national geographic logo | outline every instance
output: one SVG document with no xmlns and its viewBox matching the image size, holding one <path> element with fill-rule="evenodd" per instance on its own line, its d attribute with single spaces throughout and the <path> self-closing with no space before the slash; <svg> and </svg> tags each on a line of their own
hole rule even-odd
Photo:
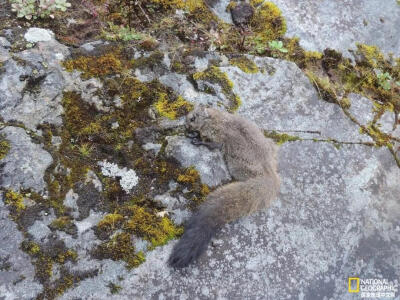
<svg viewBox="0 0 400 300">
<path fill-rule="evenodd" d="M 398 280 L 392 281 L 387 280 L 389 279 L 376 279 L 378 278 L 361 279 L 357 277 L 348 278 L 348 293 L 359 293 L 361 298 L 395 298 L 398 291 Z"/>
</svg>

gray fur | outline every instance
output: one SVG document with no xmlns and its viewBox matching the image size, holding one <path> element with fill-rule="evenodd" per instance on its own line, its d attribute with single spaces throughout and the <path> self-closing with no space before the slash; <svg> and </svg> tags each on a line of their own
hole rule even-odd
<svg viewBox="0 0 400 300">
<path fill-rule="evenodd" d="M 221 150 L 232 178 L 237 181 L 222 186 L 208 195 L 206 202 L 201 205 L 198 210 L 188 222 L 185 227 L 185 232 L 174 248 L 168 263 L 173 267 L 181 268 L 186 266 L 198 258 L 206 249 L 209 242 L 214 234 L 225 224 L 261 209 L 269 207 L 279 191 L 280 181 L 277 171 L 277 149 L 272 140 L 265 138 L 262 131 L 253 123 L 237 115 L 202 106 L 197 106 L 187 117 L 186 125 L 189 130 L 198 131 L 203 142 L 221 145 Z"/>
</svg>

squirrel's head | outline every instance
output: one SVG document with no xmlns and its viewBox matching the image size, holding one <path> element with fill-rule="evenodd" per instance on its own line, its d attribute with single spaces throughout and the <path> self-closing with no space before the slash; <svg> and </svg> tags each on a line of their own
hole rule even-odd
<svg viewBox="0 0 400 300">
<path fill-rule="evenodd" d="M 207 107 L 203 105 L 197 105 L 186 117 L 186 129 L 190 131 L 200 131 L 202 126 L 204 126 L 206 120 L 209 119 L 209 114 L 207 111 Z"/>
</svg>

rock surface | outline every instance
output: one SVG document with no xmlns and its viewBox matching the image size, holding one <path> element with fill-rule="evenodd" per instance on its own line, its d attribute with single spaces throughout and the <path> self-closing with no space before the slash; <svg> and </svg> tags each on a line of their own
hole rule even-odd
<svg viewBox="0 0 400 300">
<path fill-rule="evenodd" d="M 0 195 L 0 280 L 0 294 L 3 299 L 31 299 L 36 297 L 41 292 L 43 287 L 37 282 L 34 279 L 35 272 L 29 256 L 26 253 L 19 249 L 20 245 L 23 240 L 23 234 L 19 232 L 15 223 L 11 220 L 7 209 L 3 202 L 3 194 Z"/>
<path fill-rule="evenodd" d="M 104 201 L 106 184 L 119 191 L 96 170 L 88 169 L 84 179 L 66 190 L 53 208 L 28 198 L 28 212 L 19 220 L 11 204 L 6 206 L 2 191 L 0 198 L 0 299 L 31 299 L 55 285 L 65 272 L 76 278 L 58 299 L 353 299 L 359 299 L 361 295 L 348 293 L 347 277 L 381 278 L 398 283 L 400 276 L 400 170 L 388 148 L 367 146 L 372 140 L 368 135 L 360 134 L 360 125 L 368 125 L 376 114 L 372 101 L 357 94 L 349 94 L 350 108 L 346 112 L 338 105 L 321 100 L 317 91 L 295 63 L 272 58 L 247 56 L 258 66 L 259 72 L 250 74 L 229 63 L 226 55 L 215 53 L 193 54 L 190 69 L 200 73 L 217 61 L 220 69 L 231 81 L 234 94 L 242 98 L 237 113 L 253 121 L 265 130 L 288 133 L 296 139 L 284 142 L 279 151 L 279 170 L 282 180 L 281 193 L 271 208 L 225 226 L 197 263 L 182 271 L 174 271 L 165 264 L 176 240 L 152 249 L 147 241 L 131 233 L 127 238 L 137 251 L 142 251 L 147 261 L 129 270 L 125 261 L 94 257 L 94 250 L 104 242 L 98 232 L 98 224 L 106 215 L 119 212 L 105 206 L 117 203 L 143 201 L 139 194 L 116 193 L 112 203 Z M 53 126 L 60 129 L 63 121 L 62 93 L 66 91 L 78 92 L 83 102 L 91 104 L 92 109 L 107 114 L 115 108 L 102 95 L 103 83 L 99 78 L 83 79 L 79 71 L 67 72 L 59 63 L 70 54 L 70 49 L 54 40 L 54 34 L 48 39 L 43 35 L 33 48 L 11 54 L 11 46 L 7 39 L 0 38 L 0 92 L 1 138 L 8 141 L 11 149 L 0 162 L 1 188 L 17 190 L 29 189 L 44 194 L 57 187 L 52 180 L 85 167 L 84 163 L 91 151 L 95 152 L 95 167 L 102 161 L 113 161 L 120 171 L 131 172 L 129 178 L 139 186 L 144 180 L 162 216 L 169 213 L 177 225 L 182 223 L 191 215 L 185 195 L 193 192 L 173 178 L 162 178 L 164 184 L 156 187 L 156 167 L 162 173 L 173 174 L 164 164 L 157 164 L 160 152 L 185 167 L 194 166 L 205 184 L 212 188 L 229 181 L 230 177 L 220 152 L 193 145 L 189 139 L 174 131 L 184 125 L 182 118 L 173 121 L 159 118 L 151 108 L 142 115 L 151 115 L 152 123 L 143 128 L 131 127 L 138 140 L 128 142 L 129 147 L 144 156 L 134 162 L 122 150 L 125 145 L 107 145 L 97 152 L 85 144 L 79 148 L 75 142 L 87 136 L 47 137 L 37 125 Z M 287 21 L 288 36 L 299 35 L 302 46 L 311 50 L 322 50 L 328 46 L 345 52 L 359 42 L 380 45 L 386 52 L 399 51 L 400 6 L 394 1 L 365 0 L 327 1 L 276 1 Z M 171 59 L 176 53 L 165 53 L 161 64 L 153 67 L 132 71 L 140 80 L 149 81 L 156 79 L 189 102 L 228 107 L 229 100 L 219 83 L 214 82 L 212 94 L 199 80 L 171 71 Z M 48 251 L 60 244 L 76 253 L 76 259 L 53 263 L 51 279 L 39 281 L 35 267 L 36 257 L 20 250 L 22 242 L 28 238 Z M 394 114 L 387 110 L 379 121 L 382 131 L 400 139 L 400 129 L 393 130 Z M 224 11 L 229 1 L 214 2 L 213 11 L 229 22 L 230 14 Z M 72 234 L 62 227 L 54 228 L 54 221 L 64 221 L 66 216 L 74 228 Z M 106 43 L 90 42 L 81 47 L 91 54 Z M 124 124 L 113 119 L 105 119 L 114 131 Z M 44 176 L 52 162 L 58 162 L 48 179 Z M 60 153 L 67 153 L 68 168 L 59 157 Z M 114 172 L 107 179 L 114 177 L 120 184 L 121 172 Z M 46 138 L 61 148 L 56 152 L 48 142 L 44 147 Z M 134 53 L 136 59 L 150 55 L 142 51 Z M 32 42 L 38 30 L 26 34 Z M 72 156 L 80 158 L 74 166 L 69 160 Z M 400 143 L 393 141 L 393 153 Z M 109 136 L 96 135 L 108 141 Z M 118 288 L 118 294 L 113 293 L 113 286 Z"/>
<path fill-rule="evenodd" d="M 16 127 L 6 127 L 0 131 L 9 142 L 11 147 L 7 156 L 1 161 L 0 172 L 1 175 L 0 186 L 4 188 L 16 190 L 30 188 L 37 192 L 44 192 L 46 185 L 44 179 L 43 179 L 45 171 L 53 161 L 51 155 L 47 152 L 39 145 L 32 142 L 30 137 L 27 134 L 24 129 Z"/>
<path fill-rule="evenodd" d="M 230 176 L 222 156 L 218 150 L 210 151 L 204 146 L 199 147 L 192 144 L 190 140 L 186 138 L 177 136 L 172 136 L 167 138 L 168 145 L 165 147 L 166 154 L 175 158 L 185 167 L 189 167 L 195 165 L 200 175 L 202 182 L 212 187 L 217 186 L 224 182 L 231 180 Z"/>
<path fill-rule="evenodd" d="M 322 51 L 326 48 L 332 48 L 351 56 L 347 49 L 355 49 L 355 43 L 363 43 L 378 46 L 387 53 L 400 53 L 400 42 L 398 38 L 400 34 L 400 7 L 396 1 L 367 0 L 363 1 L 354 0 L 336 1 L 324 0 L 296 1 L 276 0 L 271 2 L 276 4 L 282 12 L 287 24 L 287 32 L 285 36 L 292 37 L 296 36 L 300 38 L 300 43 L 305 49 L 313 51 Z M 232 22 L 232 20 L 225 10 L 230 1 L 228 0 L 221 0 L 218 6 L 215 6 L 213 10 L 220 18 L 227 22 Z"/>
</svg>

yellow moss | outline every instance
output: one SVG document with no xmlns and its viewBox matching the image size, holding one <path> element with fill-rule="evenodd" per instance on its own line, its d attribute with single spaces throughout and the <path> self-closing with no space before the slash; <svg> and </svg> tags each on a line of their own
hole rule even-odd
<svg viewBox="0 0 400 300">
<path fill-rule="evenodd" d="M 242 102 L 240 97 L 237 95 L 235 95 L 234 98 L 234 102 L 231 108 L 230 107 L 230 112 L 233 112 L 237 111 L 240 106 Z"/>
<path fill-rule="evenodd" d="M 193 167 L 190 167 L 185 170 L 184 174 L 180 174 L 177 179 L 178 182 L 185 183 L 190 183 L 192 184 L 199 180 L 200 176 L 197 170 Z"/>
<path fill-rule="evenodd" d="M 160 115 L 168 118 L 172 120 L 176 120 L 177 116 L 181 116 L 186 114 L 193 109 L 193 104 L 190 103 L 186 101 L 183 97 L 179 96 L 174 101 L 170 101 L 167 93 L 161 93 L 160 92 L 158 101 L 155 103 L 155 107 L 157 111 Z"/>
<path fill-rule="evenodd" d="M 248 73 L 257 73 L 260 71 L 259 70 L 256 64 L 251 60 L 244 56 L 239 56 L 241 57 L 235 57 L 229 60 L 230 63 L 235 66 L 239 67 L 243 72 Z"/>
<path fill-rule="evenodd" d="M 385 60 L 383 55 L 380 50 L 377 46 L 372 46 L 364 44 L 357 44 L 357 49 L 358 49 L 357 53 L 362 55 L 365 60 L 371 67 L 376 68 Z"/>
<path fill-rule="evenodd" d="M 117 213 L 112 213 L 114 214 L 110 214 L 106 215 L 98 224 L 97 227 L 101 230 L 108 232 L 113 231 L 121 225 L 123 225 L 122 224 L 124 220 L 123 216 Z"/>
<path fill-rule="evenodd" d="M 318 60 L 322 59 L 323 55 L 323 54 L 317 51 L 305 51 L 305 56 L 307 60 Z"/>
<path fill-rule="evenodd" d="M 200 192 L 203 197 L 207 196 L 210 192 L 210 190 L 208 186 L 209 185 L 203 184 L 202 183 L 201 190 Z"/>
<path fill-rule="evenodd" d="M 263 0 L 250 0 L 250 4 L 255 7 L 256 7 L 263 3 L 265 1 Z"/>
<path fill-rule="evenodd" d="M 51 258 L 47 256 L 43 255 L 40 255 L 35 263 L 36 269 L 36 276 L 38 276 L 39 280 L 43 282 L 44 281 L 48 280 L 52 277 L 53 273 L 53 262 Z"/>
<path fill-rule="evenodd" d="M 185 1 L 183 0 L 150 0 L 150 2 L 155 3 L 167 8 L 175 7 L 176 8 L 184 8 L 185 6 Z"/>
<path fill-rule="evenodd" d="M 341 108 L 342 107 L 346 109 L 349 109 L 351 106 L 351 102 L 349 98 L 347 97 L 343 97 L 340 101 Z"/>
<path fill-rule="evenodd" d="M 384 133 L 380 131 L 380 129 L 374 124 L 371 123 L 366 126 L 364 126 L 360 127 L 360 133 L 363 134 L 368 134 L 374 141 L 376 146 L 379 147 L 386 146 L 390 148 L 391 147 L 392 147 L 390 135 Z"/>
<path fill-rule="evenodd" d="M 10 149 L 10 145 L 8 141 L 4 140 L 1 140 L 0 143 L 0 160 L 4 158 L 8 153 Z"/>
<path fill-rule="evenodd" d="M 213 21 L 217 24 L 221 22 L 218 18 L 214 13 L 210 11 L 207 5 L 205 5 L 204 0 L 185 0 L 184 5 L 183 3 L 183 8 L 188 11 L 191 16 L 197 21 L 203 23 L 208 24 Z"/>
<path fill-rule="evenodd" d="M 130 232 L 151 242 L 152 247 L 163 245 L 169 241 L 182 233 L 182 228 L 176 226 L 166 217 L 161 218 L 157 216 L 146 211 L 145 208 L 135 205 L 129 206 L 132 216 L 129 221 L 125 223 L 125 229 Z"/>
<path fill-rule="evenodd" d="M 273 3 L 268 1 L 263 3 L 258 7 L 257 7 L 253 16 L 250 22 L 251 29 L 255 33 L 255 37 L 264 43 L 272 40 L 276 40 L 283 36 L 286 32 L 286 22 L 282 15 L 281 10 Z"/>
<path fill-rule="evenodd" d="M 71 250 L 70 249 L 62 253 L 59 253 L 55 259 L 56 262 L 62 264 L 63 264 L 68 260 L 76 261 L 76 260 L 78 256 L 79 255 L 75 252 L 77 251 Z"/>
<path fill-rule="evenodd" d="M 96 257 L 101 258 L 107 258 L 111 259 L 115 261 L 122 260 L 126 262 L 128 268 L 136 267 L 141 264 L 144 260 L 144 255 L 140 252 L 135 255 L 135 249 L 131 242 L 131 238 L 130 234 L 126 233 L 119 233 L 114 235 L 111 240 L 101 244 L 97 248 L 94 253 Z"/>
<path fill-rule="evenodd" d="M 25 210 L 26 206 L 25 207 L 23 196 L 20 194 L 11 190 L 10 190 L 6 192 L 5 197 L 5 203 L 9 205 L 18 213 L 19 213 L 23 210 Z"/>
<path fill-rule="evenodd" d="M 237 2 L 233 1 L 230 1 L 226 8 L 227 13 L 228 12 L 232 9 L 236 7 L 238 5 Z"/>
<path fill-rule="evenodd" d="M 27 242 L 23 242 L 22 247 L 23 250 L 29 254 L 33 256 L 35 256 L 39 254 L 41 250 L 39 245 L 31 241 Z"/>
<path fill-rule="evenodd" d="M 101 77 L 107 75 L 119 73 L 123 70 L 123 66 L 119 58 L 113 53 L 108 53 L 101 56 L 83 56 L 63 62 L 63 66 L 69 71 L 78 70 L 83 72 L 82 75 L 83 78 L 97 77 Z"/>
</svg>

